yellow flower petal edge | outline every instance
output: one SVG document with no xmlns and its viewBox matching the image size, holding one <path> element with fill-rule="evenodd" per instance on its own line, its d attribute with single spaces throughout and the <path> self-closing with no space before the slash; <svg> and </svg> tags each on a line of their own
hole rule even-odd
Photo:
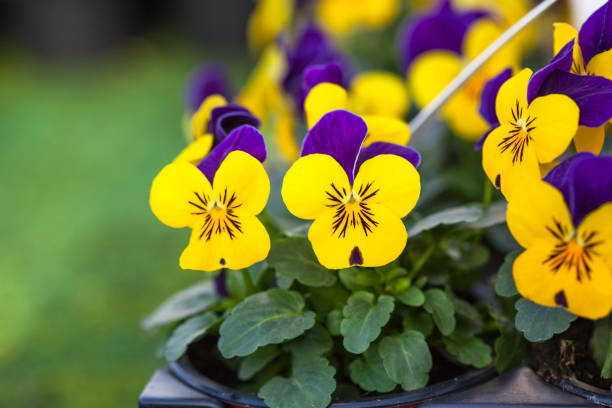
<svg viewBox="0 0 612 408">
<path fill-rule="evenodd" d="M 333 83 L 320 83 L 313 87 L 309 92 L 304 102 L 304 109 L 308 128 L 312 128 L 324 114 L 337 109 L 347 109 L 348 105 L 348 95 L 345 89 L 338 85 Z"/>
<path fill-rule="evenodd" d="M 197 139 L 207 134 L 207 128 L 211 113 L 214 108 L 227 104 L 227 102 L 223 96 L 216 94 L 207 97 L 202 103 L 192 118 L 192 126 L 193 138 Z"/>
<path fill-rule="evenodd" d="M 375 142 L 384 142 L 405 145 L 409 142 L 411 134 L 409 125 L 402 120 L 390 117 L 374 115 L 363 115 L 362 118 L 367 123 L 368 132 L 363 144 L 363 148 Z"/>
<path fill-rule="evenodd" d="M 590 152 L 596 155 L 600 154 L 603 148 L 605 136 L 605 123 L 604 125 L 594 128 L 584 126 L 580 126 L 574 137 L 574 142 L 577 152 Z"/>
<path fill-rule="evenodd" d="M 428 104 L 463 68 L 463 63 L 458 55 L 449 51 L 430 51 L 421 55 L 414 60 L 408 73 L 408 80 L 410 91 L 415 100 L 416 104 L 421 108 Z"/>
<path fill-rule="evenodd" d="M 388 116 L 401 119 L 407 112 L 409 107 L 409 103 L 407 87 L 402 78 L 394 74 L 383 71 L 369 71 L 357 75 L 353 80 L 350 87 L 349 96 L 351 110 L 358 114 L 366 114 L 373 115 Z"/>
<path fill-rule="evenodd" d="M 180 153 L 175 159 L 175 161 L 184 161 L 196 165 L 208 154 L 212 146 L 213 141 L 213 137 L 211 134 L 207 134 L 195 140 Z"/>
</svg>

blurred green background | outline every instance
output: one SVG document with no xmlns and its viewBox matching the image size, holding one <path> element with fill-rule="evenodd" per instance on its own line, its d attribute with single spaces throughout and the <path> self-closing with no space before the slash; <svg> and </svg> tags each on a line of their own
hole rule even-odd
<svg viewBox="0 0 612 408">
<path fill-rule="evenodd" d="M 148 206 L 149 188 L 154 175 L 186 145 L 181 131 L 183 84 L 191 71 L 214 55 L 230 63 L 233 77 L 244 80 L 250 68 L 234 55 L 246 55 L 239 42 L 227 48 L 226 54 L 203 52 L 207 45 L 196 35 L 186 35 L 170 26 L 122 34 L 95 51 L 83 47 L 76 52 L 63 40 L 50 45 L 43 32 L 28 36 L 27 20 L 21 19 L 22 26 L 3 36 L 0 29 L 0 128 L 1 220 L 0 249 L 0 407 L 136 407 L 138 395 L 156 368 L 165 363 L 155 353 L 166 333 L 143 333 L 139 321 L 173 292 L 203 278 L 204 272 L 179 270 L 178 257 L 188 239 L 188 231 L 173 230 L 156 221 Z M 14 9 L 13 18 L 28 11 Z"/>
</svg>

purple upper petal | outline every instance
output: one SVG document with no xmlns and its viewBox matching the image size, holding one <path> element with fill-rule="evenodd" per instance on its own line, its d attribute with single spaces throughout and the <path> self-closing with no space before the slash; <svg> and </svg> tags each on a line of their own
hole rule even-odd
<svg viewBox="0 0 612 408">
<path fill-rule="evenodd" d="M 573 62 L 573 53 L 574 41 L 569 41 L 550 62 L 550 63 L 532 75 L 528 83 L 527 97 L 529 103 L 538 96 L 542 96 L 539 92 L 543 84 L 550 75 L 556 70 L 560 70 L 569 72 Z"/>
<path fill-rule="evenodd" d="M 472 23 L 489 14 L 483 10 L 474 10 L 467 12 L 458 12 L 453 9 L 449 0 L 440 0 L 437 6 L 431 12 L 411 18 L 404 23 L 398 35 L 397 43 L 400 65 L 404 73 L 416 57 L 427 51 L 435 49 L 448 50 L 462 55 L 462 46 L 465 33 Z"/>
<path fill-rule="evenodd" d="M 580 115 L 579 124 L 590 127 L 598 127 L 602 125 L 612 117 L 612 81 L 603 77 L 576 75 L 559 70 L 555 70 L 548 75 L 539 90 L 537 96 L 542 96 L 550 94 L 563 94 L 569 96 L 578 106 L 580 110 Z"/>
<path fill-rule="evenodd" d="M 511 78 L 513 72 L 512 68 L 507 68 L 486 82 L 481 93 L 479 111 L 480 115 L 492 126 L 499 124 L 496 112 L 496 98 L 502 84 Z"/>
<path fill-rule="evenodd" d="M 399 156 L 404 158 L 407 160 L 416 168 L 420 165 L 421 157 L 417 151 L 409 147 L 392 143 L 380 142 L 375 142 L 364 148 L 362 148 L 358 156 L 355 171 L 356 175 L 358 173 L 361 166 L 365 161 L 382 154 L 390 154 Z"/>
<path fill-rule="evenodd" d="M 229 100 L 233 97 L 233 92 L 225 70 L 222 66 L 215 64 L 208 64 L 201 67 L 192 74 L 187 82 L 185 89 L 185 104 L 191 112 L 195 112 L 199 107 L 206 97 L 215 94 L 219 94 Z"/>
<path fill-rule="evenodd" d="M 320 83 L 328 82 L 329 83 L 333 83 L 342 86 L 345 84 L 344 77 L 341 66 L 336 61 L 331 63 L 311 66 L 306 69 L 303 79 L 303 88 L 306 95 L 315 86 Z"/>
<path fill-rule="evenodd" d="M 568 206 L 575 227 L 579 226 L 582 221 L 588 214 L 607 202 L 612 202 L 612 156 L 596 156 L 591 153 L 582 152 L 574 155 L 564 161 L 551 170 L 544 179 L 561 191 Z"/>
<path fill-rule="evenodd" d="M 367 133 L 367 127 L 364 121 L 358 116 L 345 110 L 335 110 L 325 114 L 308 132 L 303 142 L 301 156 L 317 153 L 330 155 L 343 167 L 351 183 L 353 182 L 356 162 L 359 151 Z"/>
<path fill-rule="evenodd" d="M 214 175 L 223 161 L 230 152 L 238 150 L 243 151 L 253 156 L 261 162 L 264 162 L 267 156 L 267 152 L 263 135 L 254 127 L 249 125 L 244 125 L 235 129 L 203 159 L 198 166 L 197 166 L 212 184 L 214 179 Z"/>
<path fill-rule="evenodd" d="M 612 48 L 612 6 L 609 1 L 590 16 L 582 26 L 579 32 L 579 43 L 583 56 L 585 67 L 593 56 Z"/>
<path fill-rule="evenodd" d="M 247 109 L 241 105 L 233 104 L 228 104 L 213 109 L 208 124 L 208 132 L 214 134 L 215 143 L 218 143 L 227 137 L 227 136 L 232 130 L 244 125 L 250 125 L 257 128 L 260 126 L 260 121 Z"/>
</svg>

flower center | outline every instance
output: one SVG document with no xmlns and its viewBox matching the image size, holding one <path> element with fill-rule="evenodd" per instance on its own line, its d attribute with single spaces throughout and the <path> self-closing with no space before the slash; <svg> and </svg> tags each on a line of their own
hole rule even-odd
<svg viewBox="0 0 612 408">
<path fill-rule="evenodd" d="M 332 229 L 334 234 L 338 234 L 338 238 L 345 238 L 347 231 L 351 228 L 356 229 L 361 228 L 366 236 L 379 224 L 376 220 L 369 206 L 368 201 L 377 194 L 379 190 L 372 187 L 373 183 L 369 183 L 360 186 L 356 193 L 354 189 L 347 193 L 346 188 L 338 189 L 332 182 L 330 190 L 326 191 L 328 203 L 326 206 L 335 209 L 335 213 L 333 217 Z"/>
<path fill-rule="evenodd" d="M 227 187 L 223 194 L 216 198 L 212 198 L 203 193 L 194 192 L 196 199 L 188 203 L 196 208 L 196 211 L 191 213 L 194 215 L 201 215 L 204 219 L 199 239 L 205 239 L 206 243 L 212 239 L 213 235 L 218 235 L 227 234 L 229 238 L 233 240 L 238 233 L 242 233 L 242 225 L 238 217 L 235 213 L 235 209 L 241 206 L 237 201 L 235 193 L 228 194 Z"/>
<path fill-rule="evenodd" d="M 516 100 L 516 104 L 511 110 L 513 121 L 510 121 L 512 128 L 498 145 L 502 153 L 509 151 L 512 155 L 512 164 L 521 163 L 523 160 L 525 148 L 527 148 L 532 137 L 528 134 L 536 128 L 534 123 L 537 118 L 530 115 L 526 117 L 523 116 L 524 110 L 520 105 L 518 100 Z"/>
</svg>

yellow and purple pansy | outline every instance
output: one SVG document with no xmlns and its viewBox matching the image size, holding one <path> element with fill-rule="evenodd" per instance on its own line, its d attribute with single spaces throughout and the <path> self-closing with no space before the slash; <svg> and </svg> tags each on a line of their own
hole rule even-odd
<svg viewBox="0 0 612 408">
<path fill-rule="evenodd" d="M 578 128 L 579 110 L 575 102 L 566 95 L 551 94 L 533 99 L 528 99 L 528 86 L 533 73 L 527 67 L 503 83 L 496 95 L 495 109 L 498 125 L 490 132 L 483 143 L 482 164 L 487 175 L 496 188 L 500 188 L 505 197 L 511 201 L 512 191 L 517 187 L 541 178 L 539 164 L 550 163 L 566 150 Z"/>
<path fill-rule="evenodd" d="M 189 244 L 180 256 L 179 263 L 181 268 L 208 271 L 214 271 L 221 268 L 238 269 L 245 268 L 266 258 L 270 248 L 270 239 L 264 226 L 256 217 L 264 208 L 268 200 L 270 183 L 262 164 L 267 155 L 263 136 L 252 126 L 244 125 L 235 129 L 226 137 L 196 166 L 188 162 L 176 161 L 163 168 L 153 181 L 150 194 L 150 205 L 153 212 L 162 223 L 174 228 L 190 227 L 192 231 Z"/>
<path fill-rule="evenodd" d="M 420 193 L 420 178 L 416 168 L 420 161 L 420 156 L 415 150 L 401 145 L 379 142 L 362 147 L 368 131 L 366 124 L 359 116 L 344 110 L 335 110 L 324 115 L 310 130 L 304 139 L 301 156 L 286 173 L 281 191 L 284 202 L 291 213 L 297 217 L 314 221 L 309 229 L 308 238 L 320 263 L 328 269 L 339 269 L 357 265 L 372 267 L 388 264 L 398 257 L 406 246 L 407 232 L 401 218 L 407 215 L 415 206 Z"/>
<path fill-rule="evenodd" d="M 552 307 L 559 306 L 579 316 L 591 319 L 603 318 L 612 312 L 612 222 L 612 156 L 598 157 L 588 153 L 578 153 L 563 162 L 550 171 L 544 180 L 525 184 L 513 197 L 508 206 L 507 222 L 512 235 L 525 250 L 515 261 L 513 267 L 513 276 L 518 290 L 521 295 L 541 305 Z"/>
</svg>

